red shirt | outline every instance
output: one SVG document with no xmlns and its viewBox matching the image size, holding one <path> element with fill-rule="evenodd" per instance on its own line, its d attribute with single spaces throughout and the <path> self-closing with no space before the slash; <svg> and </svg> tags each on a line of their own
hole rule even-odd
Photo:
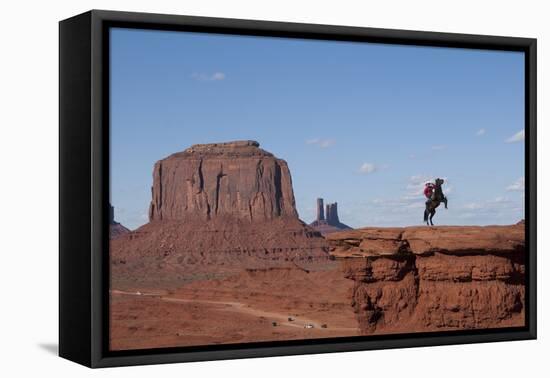
<svg viewBox="0 0 550 378">
<path fill-rule="evenodd" d="M 433 184 L 428 184 L 427 186 L 426 184 L 424 191 L 424 195 L 428 198 L 430 198 L 434 190 L 434 188 Z"/>
</svg>

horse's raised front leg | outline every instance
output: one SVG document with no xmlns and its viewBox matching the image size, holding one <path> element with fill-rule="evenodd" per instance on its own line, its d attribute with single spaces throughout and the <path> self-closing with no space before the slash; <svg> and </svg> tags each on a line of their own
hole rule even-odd
<svg viewBox="0 0 550 378">
<path fill-rule="evenodd" d="M 447 202 L 448 204 L 447 196 L 446 198 L 445 196 L 443 201 L 445 206 L 445 209 L 448 209 Z"/>
</svg>

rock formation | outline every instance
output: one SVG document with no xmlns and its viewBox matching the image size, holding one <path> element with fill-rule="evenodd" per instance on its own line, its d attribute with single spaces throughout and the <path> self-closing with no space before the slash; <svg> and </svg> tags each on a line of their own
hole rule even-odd
<svg viewBox="0 0 550 378">
<path fill-rule="evenodd" d="M 154 165 L 152 193 L 149 216 L 150 222 L 124 237 L 117 238 L 111 245 L 111 252 L 113 277 L 120 279 L 161 281 L 166 280 L 186 280 L 193 276 L 208 274 L 225 274 L 245 268 L 252 268 L 299 264 L 328 260 L 328 246 L 322 236 L 299 220 L 295 205 L 291 176 L 286 162 L 261 149 L 256 141 L 237 141 L 233 142 L 196 145 L 159 161 Z"/>
<path fill-rule="evenodd" d="M 236 142 L 194 145 L 182 152 L 174 154 L 156 163 L 154 167 L 151 205 L 149 215 L 150 221 L 161 220 L 190 220 L 199 219 L 206 220 L 228 215 L 236 219 L 252 221 L 267 221 L 279 217 L 297 218 L 290 173 L 286 162 L 259 148 L 258 141 L 237 141 Z"/>
<path fill-rule="evenodd" d="M 523 223 L 509 226 L 456 227 L 367 228 L 330 234 L 327 238 L 329 242 L 331 255 L 342 262 L 344 275 L 355 282 L 352 301 L 361 330 L 363 334 L 523 326 L 525 321 L 525 231 Z"/>
<path fill-rule="evenodd" d="M 110 205 L 109 204 L 110 208 L 109 228 L 110 230 L 110 239 L 113 239 L 130 232 L 130 230 L 114 220 L 114 207 Z"/>
<path fill-rule="evenodd" d="M 326 205 L 326 217 L 327 223 L 332 225 L 336 224 L 340 224 L 337 208 L 337 203 L 331 203 Z"/>
<path fill-rule="evenodd" d="M 323 221 L 325 220 L 323 202 L 324 200 L 321 198 L 317 198 L 317 215 L 316 220 L 319 221 Z"/>
<path fill-rule="evenodd" d="M 323 204 L 324 200 L 321 198 L 317 198 L 317 216 L 315 221 L 310 224 L 311 227 L 319 232 L 324 235 L 334 232 L 351 229 L 352 228 L 340 222 L 337 207 L 337 203 L 332 203 L 326 204 L 326 213 L 324 212 L 324 208 Z"/>
</svg>

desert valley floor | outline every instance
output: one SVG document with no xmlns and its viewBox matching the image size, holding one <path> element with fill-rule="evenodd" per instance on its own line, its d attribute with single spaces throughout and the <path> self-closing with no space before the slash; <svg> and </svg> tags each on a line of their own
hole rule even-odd
<svg viewBox="0 0 550 378">
<path fill-rule="evenodd" d="M 293 267 L 248 270 L 225 279 L 192 282 L 174 289 L 132 288 L 111 291 L 112 321 L 112 348 L 124 349 L 229 343 L 299 339 L 359 335 L 359 330 L 353 309 L 350 305 L 349 296 L 354 283 L 344 278 L 333 262 L 322 271 L 306 271 Z"/>
</svg>

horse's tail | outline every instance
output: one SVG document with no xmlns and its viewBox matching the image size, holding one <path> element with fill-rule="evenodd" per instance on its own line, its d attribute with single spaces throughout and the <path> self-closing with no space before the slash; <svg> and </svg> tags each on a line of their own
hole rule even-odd
<svg viewBox="0 0 550 378">
<path fill-rule="evenodd" d="M 427 222 L 428 220 L 429 213 L 427 207 L 424 212 L 424 222 Z"/>
</svg>

